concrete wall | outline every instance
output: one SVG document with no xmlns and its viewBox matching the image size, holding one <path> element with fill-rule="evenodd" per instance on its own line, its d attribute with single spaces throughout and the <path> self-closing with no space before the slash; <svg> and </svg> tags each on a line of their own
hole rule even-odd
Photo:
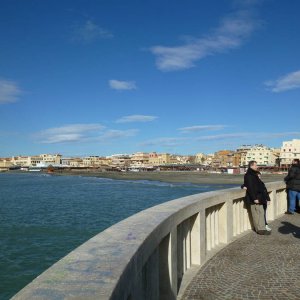
<svg viewBox="0 0 300 300">
<path fill-rule="evenodd" d="M 189 268 L 196 265 L 200 266 L 217 251 L 251 228 L 247 211 L 244 206 L 243 198 L 246 192 L 238 188 L 224 190 L 198 194 L 170 201 L 143 211 L 114 225 L 91 239 L 73 251 L 42 274 L 17 294 L 13 299 L 72 299 L 155 300 L 162 299 L 169 300 L 176 299 L 182 278 Z M 268 219 L 272 220 L 283 214 L 286 209 L 286 200 L 285 185 L 282 181 L 266 184 L 272 201 L 268 209 Z"/>
</svg>

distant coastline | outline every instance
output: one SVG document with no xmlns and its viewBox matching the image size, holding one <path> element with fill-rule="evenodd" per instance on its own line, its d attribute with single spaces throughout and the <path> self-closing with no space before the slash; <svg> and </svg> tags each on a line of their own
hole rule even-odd
<svg viewBox="0 0 300 300">
<path fill-rule="evenodd" d="M 72 175 L 89 176 L 96 177 L 113 179 L 118 180 L 144 180 L 159 181 L 173 183 L 181 183 L 179 182 L 198 184 L 243 184 L 243 174 L 234 175 L 230 174 L 206 173 L 202 172 L 180 171 L 146 172 L 85 172 L 79 171 L 73 172 L 68 172 L 54 173 L 54 175 Z M 285 174 L 263 174 L 262 178 L 264 182 L 283 181 Z"/>
</svg>

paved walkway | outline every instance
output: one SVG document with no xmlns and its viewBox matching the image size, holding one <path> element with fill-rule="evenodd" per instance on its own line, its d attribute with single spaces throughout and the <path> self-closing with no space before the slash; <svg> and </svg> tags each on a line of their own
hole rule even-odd
<svg viewBox="0 0 300 300">
<path fill-rule="evenodd" d="M 182 299 L 187 300 L 209 300 L 226 299 L 230 300 L 247 299 L 270 299 L 287 300 L 300 299 L 300 214 L 286 215 L 270 224 L 273 230 L 271 236 L 260 236 L 253 232 L 248 234 L 229 245 L 222 250 L 202 267 L 187 288 Z"/>
</svg>

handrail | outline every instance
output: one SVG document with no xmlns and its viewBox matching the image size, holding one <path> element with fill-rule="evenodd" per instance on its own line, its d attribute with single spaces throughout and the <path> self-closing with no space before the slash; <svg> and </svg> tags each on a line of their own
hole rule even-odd
<svg viewBox="0 0 300 300">
<path fill-rule="evenodd" d="M 83 244 L 56 263 L 18 293 L 12 299 L 16 300 L 21 299 L 102 299 L 109 300 L 176 299 L 183 275 L 192 265 L 201 265 L 206 262 L 208 258 L 221 247 L 231 242 L 240 234 L 252 228 L 243 199 L 246 191 L 236 188 L 222 190 L 202 193 L 173 200 L 142 211 L 106 229 Z M 286 206 L 285 184 L 281 182 L 266 183 L 272 201 L 268 209 L 268 219 L 273 220 L 284 213 Z"/>
</svg>

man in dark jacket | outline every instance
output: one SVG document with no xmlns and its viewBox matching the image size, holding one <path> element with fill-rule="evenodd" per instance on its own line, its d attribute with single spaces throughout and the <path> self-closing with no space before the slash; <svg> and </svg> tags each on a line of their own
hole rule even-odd
<svg viewBox="0 0 300 300">
<path fill-rule="evenodd" d="M 267 221 L 267 210 L 268 204 L 269 204 L 271 200 L 269 196 L 269 194 L 265 185 L 262 181 L 261 178 L 261 174 L 258 170 L 257 173 L 257 174 L 260 180 L 261 180 L 261 184 L 263 185 L 264 193 L 265 197 L 266 195 L 267 203 L 263 204 L 264 212 L 265 228 L 267 231 L 271 231 L 272 230 L 269 225 Z M 249 208 L 250 203 L 250 199 L 247 200 L 247 196 L 246 199 L 246 203 Z M 242 189 L 246 189 L 247 190 L 245 183 L 241 186 Z"/>
<path fill-rule="evenodd" d="M 286 214 L 294 214 L 296 210 L 296 203 L 297 199 L 300 200 L 300 163 L 299 159 L 294 159 L 291 167 L 289 170 L 288 174 L 284 179 L 286 183 L 288 191 L 289 203 L 288 212 L 287 210 Z"/>
<path fill-rule="evenodd" d="M 263 205 L 266 205 L 269 199 L 266 189 L 264 184 L 259 177 L 258 167 L 256 161 L 249 161 L 248 169 L 244 177 L 244 184 L 247 188 L 246 195 L 246 202 L 250 205 L 254 228 L 257 233 L 263 235 L 268 235 L 271 233 L 266 230 L 265 226 L 264 211 Z"/>
</svg>

